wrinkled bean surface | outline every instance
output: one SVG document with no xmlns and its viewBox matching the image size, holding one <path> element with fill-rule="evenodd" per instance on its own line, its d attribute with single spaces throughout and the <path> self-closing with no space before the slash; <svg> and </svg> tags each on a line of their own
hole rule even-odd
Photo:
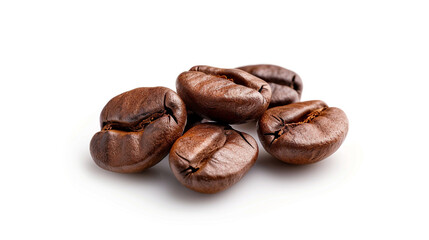
<svg viewBox="0 0 429 240">
<path fill-rule="evenodd" d="M 101 130 L 93 136 L 90 145 L 90 150 L 92 157 L 96 164 L 103 168 L 111 171 L 124 173 L 139 172 L 154 165 L 167 155 L 171 146 L 177 138 L 181 136 L 186 123 L 186 109 L 184 103 L 176 93 L 168 88 L 160 87 L 145 88 L 139 88 L 120 94 L 109 101 L 103 109 L 100 116 Z"/>
<path fill-rule="evenodd" d="M 298 74 L 292 71 L 276 65 L 261 64 L 259 65 L 250 65 L 237 68 L 245 71 L 266 81 L 270 85 L 272 93 L 271 100 L 269 107 L 270 108 L 277 106 L 281 106 L 300 101 L 301 96 L 303 88 L 303 84 L 301 79 Z"/>
<path fill-rule="evenodd" d="M 266 82 L 244 71 L 237 69 L 225 69 L 206 66 L 195 66 L 188 71 L 183 73 L 178 76 L 176 83 L 177 92 L 186 104 L 187 108 L 193 112 L 205 118 L 217 121 L 231 124 L 236 123 L 242 123 L 250 120 L 259 118 L 268 107 L 271 97 L 271 88 Z"/>
<path fill-rule="evenodd" d="M 313 101 L 300 102 L 273 108 L 267 110 L 258 122 L 258 135 L 263 146 L 271 155 L 282 161 L 293 164 L 305 164 L 317 162 L 333 154 L 340 146 L 346 137 L 348 130 L 348 120 L 344 112 L 340 108 L 330 107 L 322 101 L 315 100 Z"/>
<path fill-rule="evenodd" d="M 254 163 L 258 155 L 258 146 L 255 140 L 249 135 L 233 129 L 229 126 L 212 123 L 202 123 L 192 128 L 176 141 L 171 149 L 169 157 L 170 167 L 178 180 L 185 186 L 193 190 L 204 193 L 213 193 L 225 190 L 241 179 Z"/>
</svg>

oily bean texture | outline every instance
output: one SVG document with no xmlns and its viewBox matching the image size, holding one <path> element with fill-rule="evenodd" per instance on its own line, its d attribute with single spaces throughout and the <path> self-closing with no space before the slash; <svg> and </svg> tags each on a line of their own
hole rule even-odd
<svg viewBox="0 0 429 240">
<path fill-rule="evenodd" d="M 184 186 L 201 193 L 215 193 L 226 189 L 239 181 L 255 162 L 258 155 L 258 146 L 256 142 L 250 135 L 234 130 L 230 126 L 211 123 L 202 123 L 192 128 L 175 142 L 170 152 L 169 159 L 170 167 L 176 177 Z"/>
<path fill-rule="evenodd" d="M 224 69 L 206 66 L 194 66 L 189 71 L 181 73 L 178 77 L 176 83 L 177 92 L 186 104 L 187 108 L 191 111 L 205 118 L 229 124 L 238 123 L 242 123 L 254 119 L 258 119 L 268 107 L 271 97 L 271 88 L 266 82 L 244 71 L 237 69 Z"/>
<path fill-rule="evenodd" d="M 307 164 L 316 162 L 326 158 L 332 154 L 340 147 L 346 136 L 348 131 L 348 120 L 345 113 L 340 108 L 330 107 L 322 101 L 315 100 L 313 101 L 300 102 L 273 108 L 267 110 L 258 122 L 258 135 L 263 146 L 267 151 L 276 158 L 287 163 L 296 164 Z"/>
<path fill-rule="evenodd" d="M 175 92 L 167 88 L 160 87 L 138 88 L 121 94 L 115 97 L 108 102 L 102 111 L 100 116 L 101 130 L 94 135 L 90 144 L 90 151 L 93 159 L 98 166 L 111 171 L 125 173 L 139 172 L 153 166 L 166 156 L 175 140 L 180 137 L 184 129 L 186 122 L 186 108 L 183 102 Z"/>
<path fill-rule="evenodd" d="M 301 79 L 298 74 L 292 71 L 279 66 L 266 64 L 261 64 L 257 65 L 250 65 L 237 68 L 245 71 L 266 81 L 270 85 L 272 93 L 271 100 L 269 108 L 286 105 L 292 103 L 300 101 L 303 89 L 303 84 Z"/>
</svg>

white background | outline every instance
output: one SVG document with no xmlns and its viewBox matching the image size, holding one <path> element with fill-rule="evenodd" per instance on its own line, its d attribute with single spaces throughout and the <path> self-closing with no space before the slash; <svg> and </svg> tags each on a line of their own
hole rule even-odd
<svg viewBox="0 0 429 240">
<path fill-rule="evenodd" d="M 83 239 L 213 238 L 344 239 L 428 239 L 429 208 L 428 185 L 429 179 L 427 85 L 429 78 L 429 8 L 421 1 L 258 1 L 83 1 L 0 1 L 1 158 L 0 239 Z M 180 185 L 170 171 L 167 157 L 159 164 L 143 173 L 130 175 L 108 172 L 96 166 L 89 155 L 89 142 L 93 134 L 99 130 L 99 113 L 109 99 L 125 91 L 142 86 L 165 86 L 174 90 L 177 75 L 195 65 L 203 64 L 227 68 L 260 63 L 277 64 L 297 72 L 305 82 L 302 100 L 320 99 L 345 111 L 350 121 L 349 134 L 341 148 L 331 157 L 313 165 L 296 167 L 286 165 L 272 158 L 261 147 L 258 161 L 246 176 L 229 190 L 213 195 L 198 194 Z M 236 127 L 256 136 L 252 123 Z"/>
</svg>

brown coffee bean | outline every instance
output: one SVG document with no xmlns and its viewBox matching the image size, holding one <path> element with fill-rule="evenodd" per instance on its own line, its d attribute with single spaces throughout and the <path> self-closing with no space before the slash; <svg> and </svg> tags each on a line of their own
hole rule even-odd
<svg viewBox="0 0 429 240">
<path fill-rule="evenodd" d="M 341 109 L 333 107 L 329 107 L 322 101 L 317 100 L 294 103 L 284 106 L 277 107 L 267 110 L 258 122 L 258 136 L 265 150 L 278 159 L 287 163 L 296 164 L 307 164 L 316 162 L 326 158 L 332 154 L 340 147 L 346 136 L 348 131 L 348 120 L 345 114 Z"/>
<path fill-rule="evenodd" d="M 250 120 L 259 118 L 267 108 L 269 104 L 271 96 L 271 89 L 266 82 L 244 71 L 237 69 L 224 69 L 206 66 L 195 66 L 188 71 L 183 73 L 178 76 L 176 83 L 177 92 L 186 104 L 187 108 L 205 118 L 217 121 L 231 124 L 236 123 L 242 123 Z"/>
<path fill-rule="evenodd" d="M 239 181 L 255 162 L 258 155 L 258 146 L 255 140 L 249 135 L 233 129 L 229 126 L 212 123 L 202 123 L 192 128 L 176 141 L 171 149 L 169 157 L 170 168 L 180 183 L 193 190 L 204 193 L 215 193 L 226 189 Z"/>
<path fill-rule="evenodd" d="M 164 87 L 146 87 L 135 89 L 121 94 L 115 97 L 108 102 L 100 114 L 101 130 L 93 136 L 90 145 L 90 150 L 92 157 L 97 165 L 105 169 L 116 172 L 126 173 L 139 172 L 151 167 L 164 158 L 168 153 L 175 140 L 180 137 L 184 129 L 186 122 L 186 109 L 184 103 L 174 91 Z"/>
<path fill-rule="evenodd" d="M 238 68 L 266 81 L 270 85 L 272 93 L 271 100 L 269 107 L 270 108 L 277 106 L 281 106 L 300 101 L 301 96 L 303 88 L 303 84 L 301 79 L 296 73 L 292 71 L 276 65 L 261 64 L 259 65 L 251 65 L 240 67 Z"/>
</svg>

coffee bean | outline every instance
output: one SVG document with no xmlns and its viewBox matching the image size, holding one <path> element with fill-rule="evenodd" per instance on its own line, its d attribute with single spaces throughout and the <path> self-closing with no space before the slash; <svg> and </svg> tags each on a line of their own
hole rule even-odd
<svg viewBox="0 0 429 240">
<path fill-rule="evenodd" d="M 265 150 L 278 159 L 287 163 L 296 164 L 307 164 L 316 162 L 324 159 L 334 153 L 340 146 L 346 137 L 348 130 L 348 120 L 345 114 L 340 108 L 330 107 L 322 101 L 317 100 L 294 103 L 269 109 L 263 115 L 258 122 L 258 136 Z"/>
<path fill-rule="evenodd" d="M 204 193 L 215 193 L 226 189 L 239 181 L 255 162 L 258 155 L 258 146 L 255 140 L 249 135 L 233 129 L 230 126 L 212 123 L 202 123 L 192 128 L 176 141 L 171 149 L 169 157 L 170 167 L 178 180 L 185 186 L 193 190 Z"/>
<path fill-rule="evenodd" d="M 301 96 L 303 88 L 303 84 L 301 79 L 296 73 L 292 71 L 279 66 L 273 65 L 262 64 L 258 65 L 250 65 L 237 68 L 245 71 L 266 81 L 270 85 L 272 93 L 271 100 L 269 107 L 270 108 L 277 106 L 281 106 L 300 101 Z"/>
<path fill-rule="evenodd" d="M 271 96 L 271 89 L 266 82 L 244 71 L 237 69 L 224 69 L 206 66 L 195 66 L 188 71 L 183 73 L 178 76 L 176 83 L 177 92 L 186 104 L 187 108 L 203 117 L 216 121 L 232 124 L 235 123 L 242 123 L 250 120 L 259 118 L 267 108 L 269 104 Z"/>
<path fill-rule="evenodd" d="M 138 88 L 121 94 L 115 97 L 108 102 L 100 114 L 101 130 L 93 136 L 90 145 L 90 151 L 93 159 L 98 166 L 111 171 L 124 173 L 139 172 L 151 167 L 164 158 L 168 153 L 175 140 L 180 137 L 184 129 L 186 122 L 186 109 L 184 103 L 176 93 L 168 88 L 158 87 Z"/>
</svg>

